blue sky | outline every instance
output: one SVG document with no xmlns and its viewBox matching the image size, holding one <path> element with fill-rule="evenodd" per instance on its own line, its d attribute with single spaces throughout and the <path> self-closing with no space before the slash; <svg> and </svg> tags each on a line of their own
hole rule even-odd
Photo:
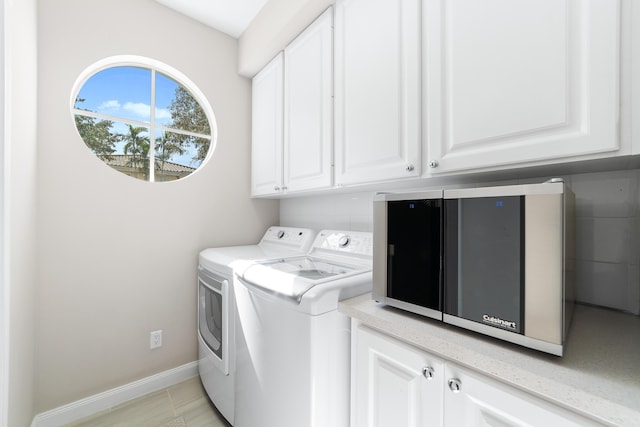
<svg viewBox="0 0 640 427">
<path fill-rule="evenodd" d="M 131 67 L 114 67 L 100 72 L 89 79 L 83 86 L 78 96 L 86 101 L 76 106 L 96 112 L 134 120 L 149 122 L 150 118 L 151 84 L 151 71 L 146 69 Z M 173 98 L 175 89 L 178 85 L 176 82 L 158 73 L 156 77 L 156 120 L 163 125 L 170 122 L 169 106 Z"/>
<path fill-rule="evenodd" d="M 112 67 L 96 74 L 86 81 L 77 97 L 86 100 L 81 103 L 76 103 L 75 107 L 127 120 L 134 120 L 149 123 L 150 119 L 151 87 L 151 70 L 133 67 Z M 160 73 L 156 73 L 156 99 L 155 116 L 156 124 L 167 125 L 171 122 L 169 107 L 173 99 L 178 83 Z M 197 166 L 191 161 L 195 153 L 191 152 L 171 160 L 178 163 L 191 166 Z M 128 126 L 122 122 L 115 121 L 111 131 L 119 133 L 128 133 Z M 117 153 L 123 154 L 123 142 L 117 146 Z"/>
</svg>

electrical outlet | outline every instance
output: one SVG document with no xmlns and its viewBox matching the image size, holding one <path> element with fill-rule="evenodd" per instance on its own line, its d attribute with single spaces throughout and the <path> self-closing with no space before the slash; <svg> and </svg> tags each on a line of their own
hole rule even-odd
<svg viewBox="0 0 640 427">
<path fill-rule="evenodd" d="M 154 331 L 150 333 L 150 349 L 153 349 L 158 348 L 162 346 L 162 335 L 163 331 L 161 330 L 157 330 L 159 331 Z"/>
</svg>

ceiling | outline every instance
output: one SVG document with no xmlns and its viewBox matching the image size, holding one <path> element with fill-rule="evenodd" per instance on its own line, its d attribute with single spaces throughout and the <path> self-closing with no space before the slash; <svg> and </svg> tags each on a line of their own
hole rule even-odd
<svg viewBox="0 0 640 427">
<path fill-rule="evenodd" d="M 156 0 L 157 2 L 207 25 L 234 37 L 238 38 L 267 1 L 268 0 Z"/>
</svg>

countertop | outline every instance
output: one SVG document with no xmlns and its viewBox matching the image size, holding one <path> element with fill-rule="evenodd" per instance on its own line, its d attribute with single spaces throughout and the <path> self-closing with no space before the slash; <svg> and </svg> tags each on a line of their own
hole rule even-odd
<svg viewBox="0 0 640 427">
<path fill-rule="evenodd" d="M 591 306 L 577 305 L 568 336 L 563 357 L 553 356 L 462 329 L 375 302 L 368 294 L 340 302 L 338 310 L 372 328 L 411 344 L 432 354 L 510 385 L 553 403 L 583 414 L 605 424 L 620 426 L 640 426 L 640 317 Z"/>
</svg>

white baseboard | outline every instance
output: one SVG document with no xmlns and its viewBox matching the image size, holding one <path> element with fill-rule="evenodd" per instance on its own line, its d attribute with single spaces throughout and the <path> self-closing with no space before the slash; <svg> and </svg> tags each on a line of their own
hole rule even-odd
<svg viewBox="0 0 640 427">
<path fill-rule="evenodd" d="M 198 362 L 196 361 L 178 367 L 95 395 L 86 398 L 54 409 L 37 415 L 34 418 L 31 427 L 58 427 L 113 407 L 133 399 L 176 384 L 192 377 L 198 375 Z"/>
</svg>

